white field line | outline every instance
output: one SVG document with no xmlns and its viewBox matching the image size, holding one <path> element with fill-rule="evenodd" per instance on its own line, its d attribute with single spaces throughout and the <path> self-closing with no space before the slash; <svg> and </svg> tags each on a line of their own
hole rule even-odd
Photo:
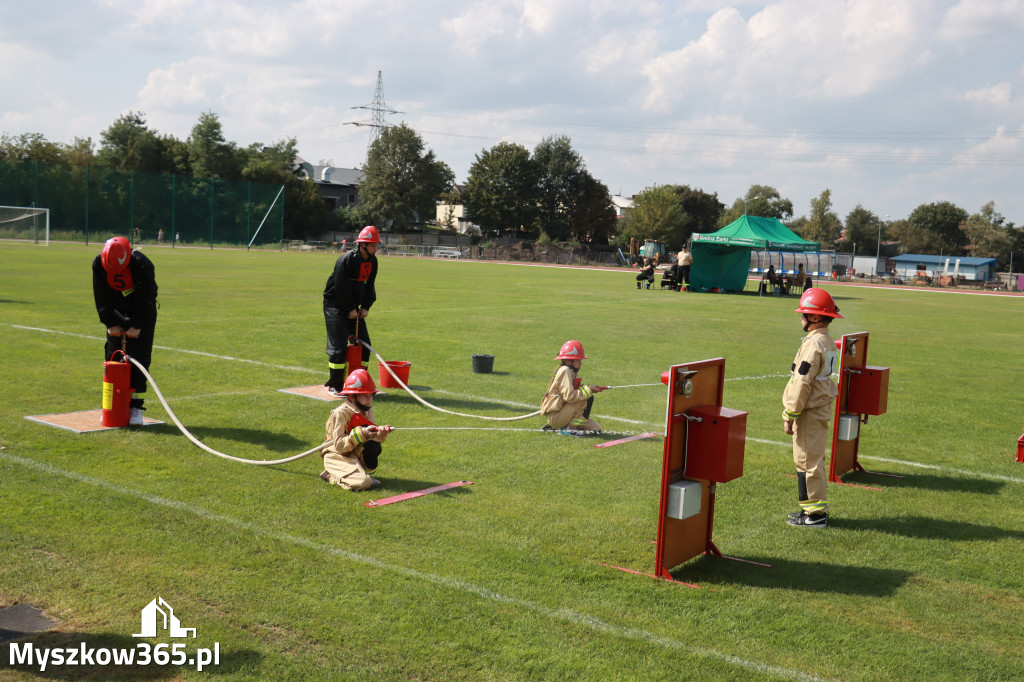
<svg viewBox="0 0 1024 682">
<path fill-rule="evenodd" d="M 1015 483 L 1024 483 L 1024 479 L 920 463 L 906 460 L 889 459 L 858 454 L 859 457 L 914 467 L 930 469 L 952 473 Z M 277 369 L 315 374 L 323 374 L 318 370 L 312 370 L 308 368 L 287 366 L 259 361 L 162 346 L 153 346 L 165 350 L 194 354 L 215 359 L 242 362 Z M 433 390 L 438 394 L 516 407 L 534 409 L 537 405 L 462 394 L 441 390 Z M 18 329 L 64 335 L 96 341 L 104 341 L 106 337 L 101 337 L 19 325 L 4 325 Z M 596 415 L 606 420 L 626 423 L 638 426 L 661 429 L 665 425 L 639 420 L 635 420 L 605 415 Z M 784 447 L 791 447 L 792 443 L 748 437 L 749 441 Z M 735 380 L 747 379 L 752 380 L 787 376 L 787 374 L 736 378 Z"/>
<path fill-rule="evenodd" d="M 505 595 L 475 584 L 390 563 L 296 535 L 268 530 L 251 522 L 212 512 L 194 505 L 111 483 L 104 480 L 5 452 L 0 452 L 1 459 L 51 475 L 56 475 L 125 496 L 142 500 L 151 504 L 176 510 L 278 542 L 299 546 L 323 554 L 386 571 L 444 588 L 473 595 L 483 599 L 514 606 L 549 618 L 610 636 L 659 646 L 688 655 L 719 660 L 760 674 L 771 675 L 786 679 L 813 681 L 819 678 L 796 671 L 742 658 L 704 647 L 694 646 L 638 628 L 620 626 L 565 608 L 554 608 L 520 598 Z"/>
<path fill-rule="evenodd" d="M 938 465 L 926 464 L 905 460 L 866 455 L 858 453 L 858 459 L 872 460 L 918 468 L 940 471 L 954 474 L 971 476 L 985 479 L 1016 483 L 1024 483 L 1024 478 L 1018 478 L 996 474 L 966 470 Z M 776 446 L 791 448 L 793 443 L 748 437 L 746 440 Z"/>
</svg>

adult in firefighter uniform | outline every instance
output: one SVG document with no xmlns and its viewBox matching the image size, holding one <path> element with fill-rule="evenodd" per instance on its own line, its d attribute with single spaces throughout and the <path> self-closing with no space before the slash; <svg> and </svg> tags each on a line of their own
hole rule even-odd
<svg viewBox="0 0 1024 682">
<path fill-rule="evenodd" d="M 555 359 L 562 362 L 555 372 L 540 405 L 542 413 L 547 421 L 544 430 L 558 430 L 599 432 L 601 428 L 600 424 L 589 418 L 595 394 L 607 389 L 607 386 L 583 385 L 577 374 L 586 356 L 580 341 L 570 340 L 563 345 Z"/>
<path fill-rule="evenodd" d="M 323 296 L 323 306 L 327 335 L 326 351 L 329 361 L 329 378 L 325 385 L 333 395 L 339 395 L 347 374 L 346 351 L 349 337 L 355 336 L 367 344 L 371 343 L 365 320 L 376 298 L 375 286 L 378 264 L 375 254 L 381 240 L 375 226 L 366 226 L 360 232 L 356 241 L 357 248 L 342 255 L 337 259 L 334 269 L 327 281 Z M 368 348 L 362 347 L 362 359 L 364 364 L 369 360 L 370 352 Z"/>
<path fill-rule="evenodd" d="M 838 356 L 835 343 L 829 333 L 829 326 L 834 318 L 843 318 L 829 293 L 819 288 L 809 288 L 802 296 L 796 312 L 801 313 L 802 327 L 807 334 L 802 341 L 791 368 L 791 377 L 782 396 L 784 431 L 793 436 L 793 457 L 797 472 L 799 511 L 790 514 L 787 522 L 793 526 L 823 528 L 827 526 L 828 508 L 826 489 L 828 476 L 824 461 L 829 439 L 828 424 L 838 392 L 837 387 L 831 376 L 838 366 Z"/>
<path fill-rule="evenodd" d="M 124 340 L 126 353 L 146 368 L 150 366 L 157 313 L 157 288 L 153 263 L 140 251 L 132 249 L 127 239 L 119 236 L 108 240 L 92 264 L 94 300 L 99 319 L 106 326 L 105 361 L 110 360 L 112 354 L 121 349 Z M 140 426 L 144 424 L 142 412 L 147 389 L 147 381 L 141 370 L 132 363 L 130 385 L 133 390 L 129 405 L 129 426 Z"/>
<path fill-rule="evenodd" d="M 350 490 L 364 490 L 381 485 L 380 481 L 372 476 L 377 467 L 383 444 L 392 426 L 375 426 L 372 407 L 373 397 L 378 391 L 368 372 L 363 369 L 357 369 L 350 373 L 340 393 L 347 399 L 331 412 L 326 424 L 326 447 L 320 452 L 324 462 L 324 471 L 319 475 L 323 480 Z"/>
</svg>

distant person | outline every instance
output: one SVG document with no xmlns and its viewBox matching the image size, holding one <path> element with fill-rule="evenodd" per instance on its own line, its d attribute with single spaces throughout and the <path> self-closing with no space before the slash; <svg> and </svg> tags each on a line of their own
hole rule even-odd
<svg viewBox="0 0 1024 682">
<path fill-rule="evenodd" d="M 348 375 L 340 394 L 347 399 L 330 413 L 325 427 L 327 445 L 321 452 L 325 470 L 319 475 L 322 480 L 349 490 L 364 490 L 382 485 L 380 480 L 372 476 L 378 466 L 383 444 L 392 429 L 391 425 L 378 426 L 374 424 L 373 397 L 378 392 L 368 372 L 363 369 L 357 369 Z"/>
<path fill-rule="evenodd" d="M 652 259 L 648 258 L 643 260 L 643 266 L 636 277 L 637 289 L 646 288 L 650 288 L 654 282 L 654 264 Z"/>
<path fill-rule="evenodd" d="M 793 279 L 793 289 L 804 291 L 812 287 L 812 283 L 811 279 L 806 272 L 804 264 L 798 264 L 798 269 Z"/>
<path fill-rule="evenodd" d="M 180 242 L 180 232 L 176 232 L 175 237 L 175 242 Z"/>
<path fill-rule="evenodd" d="M 801 313 L 801 326 L 807 334 L 803 339 L 791 367 L 791 376 L 782 396 L 784 431 L 793 437 L 793 456 L 797 474 L 799 511 L 789 514 L 787 521 L 790 525 L 812 528 L 823 528 L 827 527 L 828 507 L 826 491 L 828 474 L 824 461 L 829 444 L 828 424 L 838 392 L 837 384 L 831 379 L 838 366 L 837 346 L 829 333 L 829 326 L 834 319 L 843 317 L 828 292 L 819 288 L 809 288 L 802 296 L 796 312 Z"/>
<path fill-rule="evenodd" d="M 122 338 L 125 342 L 125 352 L 148 370 L 151 359 L 157 313 L 157 288 L 153 263 L 140 251 L 132 249 L 126 238 L 120 236 L 107 240 L 100 254 L 95 257 L 92 266 L 94 300 L 99 319 L 106 326 L 105 361 L 122 348 Z M 139 368 L 131 364 L 131 384 L 132 393 L 129 405 L 129 426 L 144 426 L 143 411 L 147 388 L 146 377 Z"/>
<path fill-rule="evenodd" d="M 325 385 L 332 395 L 340 395 L 348 371 L 354 369 L 346 366 L 346 350 L 349 337 L 356 337 L 364 342 L 367 346 L 372 345 L 365 320 L 376 299 L 375 287 L 378 265 L 376 254 L 380 241 L 379 234 L 375 226 L 366 226 L 360 232 L 356 240 L 357 248 L 338 257 L 332 272 L 327 281 L 323 295 L 323 308 L 327 333 L 326 353 L 329 359 L 329 378 Z M 362 349 L 362 361 L 365 365 L 371 353 L 365 345 Z"/>
<path fill-rule="evenodd" d="M 770 287 L 778 287 L 781 283 L 781 278 L 777 275 L 773 264 L 769 264 L 768 270 L 763 274 L 760 286 L 760 293 L 768 293 Z"/>
<path fill-rule="evenodd" d="M 570 340 L 563 345 L 555 359 L 561 361 L 561 365 L 556 370 L 541 402 L 541 411 L 548 422 L 542 430 L 556 430 L 570 433 L 591 432 L 597 433 L 601 430 L 601 425 L 589 418 L 595 394 L 606 390 L 608 386 L 590 385 L 582 385 L 578 373 L 586 356 L 580 341 Z"/>
<path fill-rule="evenodd" d="M 690 269 L 693 262 L 693 256 L 687 248 L 685 246 L 678 252 L 676 260 L 678 267 L 678 273 L 677 278 L 680 284 L 681 289 L 688 289 L 690 278 Z"/>
<path fill-rule="evenodd" d="M 164 231 L 161 227 L 158 232 L 158 237 L 157 239 L 158 243 L 163 243 L 164 239 Z"/>
</svg>

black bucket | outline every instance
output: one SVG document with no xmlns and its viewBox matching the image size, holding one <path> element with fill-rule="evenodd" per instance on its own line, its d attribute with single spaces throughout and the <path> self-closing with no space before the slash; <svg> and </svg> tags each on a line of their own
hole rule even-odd
<svg viewBox="0 0 1024 682">
<path fill-rule="evenodd" d="M 472 356 L 473 368 L 473 373 L 491 373 L 493 369 L 494 355 L 487 355 L 475 354 Z"/>
</svg>

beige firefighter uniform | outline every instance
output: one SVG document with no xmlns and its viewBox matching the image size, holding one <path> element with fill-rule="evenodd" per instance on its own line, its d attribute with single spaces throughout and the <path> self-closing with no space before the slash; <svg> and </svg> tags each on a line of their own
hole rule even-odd
<svg viewBox="0 0 1024 682">
<path fill-rule="evenodd" d="M 593 395 L 589 387 L 581 383 L 572 367 L 563 364 L 556 371 L 540 405 L 542 413 L 545 417 L 549 426 L 557 430 L 567 427 L 574 430 L 600 431 L 601 425 L 584 414 Z"/>
<path fill-rule="evenodd" d="M 349 429 L 349 423 L 358 410 L 347 400 L 331 412 L 326 424 L 326 435 L 327 447 L 321 451 L 329 483 L 351 490 L 367 490 L 379 482 L 369 475 L 362 453 L 364 446 L 371 438 L 366 426 L 359 426 Z M 374 420 L 372 409 L 361 414 L 373 423 Z"/>
<path fill-rule="evenodd" d="M 791 376 L 783 395 L 783 419 L 794 420 L 793 445 L 793 457 L 800 481 L 800 506 L 806 514 L 820 514 L 828 511 L 826 491 L 828 477 L 824 461 L 829 439 L 828 424 L 838 390 L 831 376 L 837 367 L 838 356 L 835 344 L 826 327 L 810 331 L 802 341 L 791 368 Z"/>
</svg>

